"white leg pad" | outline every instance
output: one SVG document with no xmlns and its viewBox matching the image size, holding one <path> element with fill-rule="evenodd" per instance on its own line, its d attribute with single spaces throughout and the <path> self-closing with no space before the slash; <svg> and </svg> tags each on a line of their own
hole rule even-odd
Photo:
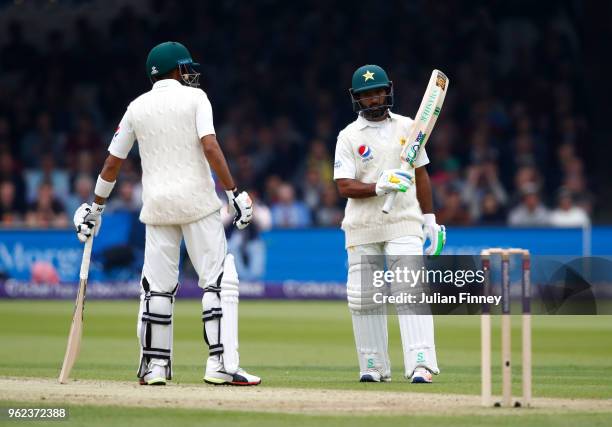
<svg viewBox="0 0 612 427">
<path fill-rule="evenodd" d="M 171 293 L 161 292 L 154 292 L 150 290 L 147 280 L 142 278 L 144 291 L 141 297 L 139 313 L 139 325 L 137 333 L 141 347 L 140 358 L 140 363 L 137 375 L 141 379 L 148 370 L 148 365 L 152 362 L 161 366 L 167 366 L 166 373 L 166 379 L 170 380 L 172 377 L 172 355 L 173 333 L 172 319 L 173 317 L 173 305 L 176 288 Z"/>
<path fill-rule="evenodd" d="M 405 369 L 405 377 L 410 378 L 417 366 L 424 367 L 436 375 L 440 373 L 438 366 L 434 341 L 434 333 L 433 316 L 429 315 L 420 315 L 408 314 L 398 307 L 398 314 L 399 324 L 403 348 Z"/>
<path fill-rule="evenodd" d="M 360 371 L 360 376 L 366 373 L 370 370 L 377 370 L 383 377 L 390 377 L 391 373 L 391 369 L 388 351 L 388 342 L 387 317 L 382 307 L 380 308 L 358 313 L 352 312 L 353 329 L 357 352 Z"/>
<path fill-rule="evenodd" d="M 374 287 L 371 281 L 373 271 L 384 269 L 383 258 L 376 253 L 376 248 L 364 245 L 355 248 L 353 252 L 349 252 L 349 266 L 347 286 L 347 294 L 348 304 L 352 317 L 353 329 L 360 371 L 360 376 L 372 370 L 376 370 L 384 377 L 391 377 L 391 367 L 388 352 L 388 335 L 386 310 L 383 305 L 374 303 L 373 295 L 381 290 Z M 366 279 L 367 283 L 363 283 L 362 279 Z"/>
<path fill-rule="evenodd" d="M 228 254 L 225 259 L 223 271 L 215 286 L 207 286 L 204 290 L 204 295 L 202 300 L 203 306 L 204 338 L 209 346 L 209 359 L 207 364 L 218 366 L 222 365 L 225 372 L 232 374 L 236 373 L 239 367 L 238 338 L 238 301 L 239 297 L 238 278 L 232 254 Z"/>
</svg>

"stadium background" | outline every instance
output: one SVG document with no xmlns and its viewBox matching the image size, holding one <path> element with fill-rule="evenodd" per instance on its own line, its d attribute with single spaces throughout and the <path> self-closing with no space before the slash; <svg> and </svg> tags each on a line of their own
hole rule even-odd
<svg viewBox="0 0 612 427">
<path fill-rule="evenodd" d="M 112 134 L 129 101 L 151 87 L 143 69 L 147 52 L 159 41 L 181 40 L 202 65 L 202 86 L 212 100 L 218 136 L 240 187 L 249 190 L 257 199 L 255 226 L 240 234 L 228 227 L 231 248 L 244 263 L 240 272 L 245 281 L 280 282 L 290 280 L 342 283 L 345 272 L 342 235 L 338 228 L 344 204 L 331 181 L 336 133 L 354 118 L 347 90 L 353 70 L 364 63 L 378 63 L 388 70 L 396 88 L 396 113 L 414 115 L 432 67 L 443 69 L 451 79 L 452 89 L 428 148 L 438 222 L 449 227 L 449 252 L 465 252 L 492 245 L 528 246 L 537 253 L 605 254 L 611 229 L 605 226 L 612 216 L 610 203 L 609 130 L 605 125 L 606 106 L 602 88 L 607 60 L 601 56 L 610 33 L 610 2 L 561 1 L 539 6 L 530 2 L 344 2 L 240 2 L 114 1 L 18 1 L 0 2 L 0 269 L 4 279 L 41 283 L 72 282 L 75 278 L 81 249 L 70 230 L 73 210 L 89 198 Z M 92 279 L 112 283 L 138 279 L 145 231 L 137 220 L 140 193 L 138 152 L 136 147 L 126 162 L 104 218 L 105 224 L 95 249 Z M 187 282 L 193 275 L 187 261 L 183 266 Z"/>
</svg>

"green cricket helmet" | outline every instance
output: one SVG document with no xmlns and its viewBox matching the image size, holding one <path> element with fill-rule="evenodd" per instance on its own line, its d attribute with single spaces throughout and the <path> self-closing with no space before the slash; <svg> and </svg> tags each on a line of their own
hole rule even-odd
<svg viewBox="0 0 612 427">
<path fill-rule="evenodd" d="M 365 65 L 360 67 L 353 73 L 352 82 L 352 86 L 349 90 L 353 106 L 354 111 L 359 113 L 367 119 L 376 119 L 386 114 L 387 110 L 393 106 L 393 85 L 384 69 L 377 65 Z M 361 105 L 360 100 L 366 99 L 357 95 L 372 89 L 377 89 L 379 88 L 386 88 L 387 92 L 384 103 L 376 106 L 367 108 Z"/>
<path fill-rule="evenodd" d="M 186 85 L 193 87 L 198 87 L 200 73 L 195 69 L 200 65 L 194 62 L 188 50 L 183 44 L 176 42 L 169 41 L 161 43 L 152 48 L 148 55 L 146 63 L 146 72 L 152 82 L 159 76 L 163 76 L 178 67 L 181 76 L 182 82 Z"/>
</svg>

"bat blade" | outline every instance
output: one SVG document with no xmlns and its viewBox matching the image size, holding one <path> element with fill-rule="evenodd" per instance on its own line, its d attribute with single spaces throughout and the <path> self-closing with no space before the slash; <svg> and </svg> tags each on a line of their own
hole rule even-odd
<svg viewBox="0 0 612 427">
<path fill-rule="evenodd" d="M 426 90 L 414 120 L 413 126 L 410 133 L 405 146 L 400 155 L 401 169 L 406 170 L 414 167 L 421 151 L 427 142 L 439 115 L 448 89 L 449 81 L 447 77 L 442 71 L 435 69 L 432 73 Z M 383 213 L 389 213 L 392 208 L 397 192 L 387 194 L 383 208 Z"/>
<path fill-rule="evenodd" d="M 59 383 L 63 384 L 67 383 L 71 371 L 76 361 L 79 354 L 82 337 L 84 308 L 89 268 L 91 253 L 93 242 L 93 235 L 91 235 L 85 244 L 84 249 L 80 272 L 80 279 L 78 292 L 76 297 L 74 311 L 65 354 L 62 366 L 58 380 Z"/>
</svg>

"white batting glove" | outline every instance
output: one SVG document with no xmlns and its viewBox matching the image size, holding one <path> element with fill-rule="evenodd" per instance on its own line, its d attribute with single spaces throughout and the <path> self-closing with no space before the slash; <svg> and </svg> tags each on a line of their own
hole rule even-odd
<svg viewBox="0 0 612 427">
<path fill-rule="evenodd" d="M 446 242 L 446 231 L 444 225 L 438 225 L 436 222 L 435 214 L 424 214 L 424 220 L 423 231 L 425 240 L 429 240 L 430 244 L 426 247 L 425 252 L 426 255 L 430 255 L 437 256 L 441 254 Z"/>
<path fill-rule="evenodd" d="M 394 191 L 399 192 L 406 192 L 409 187 L 413 184 L 414 180 L 412 176 L 406 171 L 399 169 L 389 169 L 382 172 L 377 181 L 376 186 L 376 193 L 378 196 L 382 196 Z"/>
<path fill-rule="evenodd" d="M 237 189 L 226 191 L 230 206 L 233 206 L 235 213 L 233 223 L 237 228 L 241 230 L 247 227 L 251 223 L 253 212 L 253 204 L 251 199 L 245 191 L 238 193 Z"/>
<path fill-rule="evenodd" d="M 105 205 L 99 205 L 93 202 L 91 206 L 85 202 L 75 212 L 73 219 L 77 234 L 78 239 L 84 244 L 93 232 L 97 237 L 102 221 L 102 214 L 105 208 Z"/>
</svg>

